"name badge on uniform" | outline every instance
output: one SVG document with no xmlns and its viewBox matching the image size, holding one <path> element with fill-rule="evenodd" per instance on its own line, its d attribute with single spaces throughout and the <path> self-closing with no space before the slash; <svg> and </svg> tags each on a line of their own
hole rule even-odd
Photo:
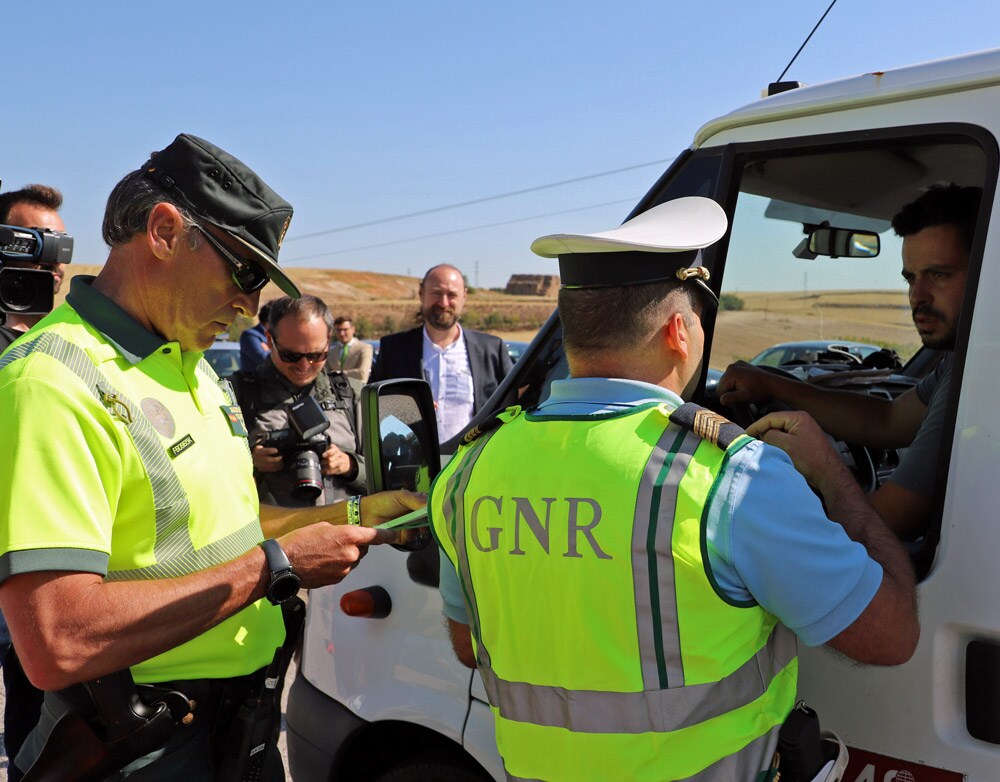
<svg viewBox="0 0 1000 782">
<path fill-rule="evenodd" d="M 221 408 L 229 423 L 231 431 L 234 436 L 248 437 L 248 432 L 246 428 L 241 408 L 237 405 L 222 405 Z"/>
<path fill-rule="evenodd" d="M 168 451 L 173 459 L 194 445 L 193 437 L 190 434 L 185 436 L 175 443 L 168 447 Z"/>
</svg>

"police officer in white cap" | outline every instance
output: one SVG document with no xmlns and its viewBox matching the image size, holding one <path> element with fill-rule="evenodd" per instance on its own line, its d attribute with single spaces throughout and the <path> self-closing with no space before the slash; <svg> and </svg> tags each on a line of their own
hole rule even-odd
<svg viewBox="0 0 1000 782">
<path fill-rule="evenodd" d="M 433 485 L 430 501 L 432 527 L 443 550 L 441 590 L 456 652 L 465 665 L 478 666 L 495 716 L 497 741 L 509 778 L 543 780 L 761 780 L 773 778 L 777 732 L 795 704 L 797 675 L 796 636 L 809 645 L 827 644 L 862 663 L 899 664 L 912 656 L 919 632 L 910 561 L 810 418 L 797 412 L 772 415 L 755 427 L 769 444 L 754 439 L 718 414 L 683 401 L 699 381 L 704 344 L 703 313 L 717 304 L 701 254 L 727 230 L 726 213 L 712 200 L 690 197 L 661 204 L 607 233 L 545 236 L 531 245 L 537 254 L 560 259 L 559 308 L 571 379 L 552 382 L 551 395 L 534 410 L 508 409 L 501 423 L 461 448 Z"/>
</svg>

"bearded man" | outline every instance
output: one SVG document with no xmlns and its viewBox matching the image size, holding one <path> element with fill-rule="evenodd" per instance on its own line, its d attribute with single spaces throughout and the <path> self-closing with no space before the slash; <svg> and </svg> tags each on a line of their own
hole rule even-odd
<svg viewBox="0 0 1000 782">
<path fill-rule="evenodd" d="M 465 304 L 467 292 L 463 274 L 454 266 L 443 264 L 431 268 L 425 275 L 419 286 L 421 327 L 389 335 L 381 339 L 379 358 L 369 382 L 395 378 L 409 377 L 426 379 L 431 387 L 435 404 L 439 441 L 445 443 L 463 431 L 479 409 L 485 404 L 513 365 L 507 347 L 500 337 L 460 327 L 459 320 Z"/>
</svg>

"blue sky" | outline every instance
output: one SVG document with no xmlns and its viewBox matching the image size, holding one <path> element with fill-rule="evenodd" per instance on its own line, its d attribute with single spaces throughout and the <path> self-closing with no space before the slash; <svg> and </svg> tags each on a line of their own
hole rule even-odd
<svg viewBox="0 0 1000 782">
<path fill-rule="evenodd" d="M 530 254 L 530 240 L 544 233 L 603 230 L 618 224 L 666 166 L 706 120 L 757 99 L 762 88 L 777 77 L 830 0 L 574 3 L 515 0 L 491 4 L 472 2 L 179 2 L 7 3 L 8 20 L 21 18 L 20 34 L 5 36 L 0 55 L 9 74 L 0 173 L 5 190 L 36 181 L 61 187 L 66 197 L 63 218 L 76 239 L 76 262 L 101 263 L 107 253 L 99 235 L 104 202 L 113 184 L 181 131 L 203 136 L 243 159 L 296 208 L 281 258 L 286 265 L 420 274 L 433 263 L 452 262 L 482 287 L 503 285 L 511 273 L 554 271 L 554 263 Z M 1000 7 L 984 0 L 955 0 L 950 3 L 840 0 L 786 77 L 811 83 L 999 46 Z M 635 166 L 641 168 L 508 198 L 306 239 L 305 235 Z"/>
</svg>

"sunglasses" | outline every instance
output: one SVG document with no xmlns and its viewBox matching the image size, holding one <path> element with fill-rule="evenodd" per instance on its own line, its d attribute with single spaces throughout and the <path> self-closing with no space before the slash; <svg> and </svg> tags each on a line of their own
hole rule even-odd
<svg viewBox="0 0 1000 782">
<path fill-rule="evenodd" d="M 329 350 L 319 351 L 320 352 L 301 353 L 286 350 L 280 347 L 272 336 L 272 341 L 277 354 L 283 362 L 291 364 L 297 363 L 304 358 L 311 364 L 315 364 L 323 362 L 327 359 Z"/>
<path fill-rule="evenodd" d="M 261 290 L 269 281 L 269 275 L 263 270 L 254 264 L 239 258 L 209 232 L 198 224 L 194 225 L 216 251 L 232 268 L 232 280 L 242 292 L 249 294 Z"/>
</svg>

